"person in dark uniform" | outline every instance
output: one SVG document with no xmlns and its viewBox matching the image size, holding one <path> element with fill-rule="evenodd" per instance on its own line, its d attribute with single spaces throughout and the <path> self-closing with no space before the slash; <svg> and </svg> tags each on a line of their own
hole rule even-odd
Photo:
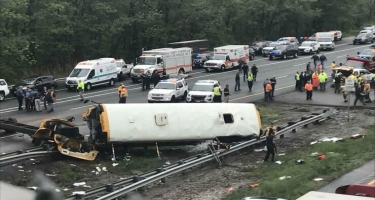
<svg viewBox="0 0 375 200">
<path fill-rule="evenodd" d="M 146 79 L 147 77 L 145 73 L 142 73 L 141 77 L 142 79 L 142 90 L 145 90 L 146 84 Z"/>
<path fill-rule="evenodd" d="M 16 91 L 16 94 L 18 102 L 18 110 L 23 110 L 22 105 L 23 105 L 23 101 L 25 96 L 23 91 L 22 88 L 23 87 L 18 87 Z"/>
<path fill-rule="evenodd" d="M 153 71 L 155 72 L 152 74 L 152 79 L 154 86 L 155 89 L 156 85 L 160 82 L 160 76 L 158 72 L 157 71 Z"/>
<path fill-rule="evenodd" d="M 237 91 L 241 90 L 240 87 L 240 72 L 238 72 L 235 76 L 235 91 Z"/>
<path fill-rule="evenodd" d="M 276 133 L 275 132 L 273 128 L 269 128 L 269 130 L 268 135 L 266 132 L 266 145 L 267 151 L 266 155 L 264 159 L 264 162 L 268 162 L 269 157 L 271 154 L 271 162 L 275 162 L 275 152 L 276 146 L 273 141 Z"/>
<path fill-rule="evenodd" d="M 147 90 L 150 89 L 150 85 L 152 81 L 152 75 L 150 71 L 147 71 L 146 78 L 146 88 Z"/>
<path fill-rule="evenodd" d="M 162 79 L 165 80 L 167 79 L 167 75 L 166 70 L 164 67 L 162 75 Z"/>
<path fill-rule="evenodd" d="M 315 71 L 319 60 L 319 56 L 316 54 L 315 54 L 310 58 L 313 60 L 315 69 Z"/>
<path fill-rule="evenodd" d="M 306 66 L 306 71 L 309 71 L 311 68 L 311 62 L 308 62 Z"/>
<path fill-rule="evenodd" d="M 276 77 L 274 77 L 270 79 L 271 84 L 272 88 L 271 93 L 271 97 L 274 97 L 275 86 L 277 82 L 276 79 Z"/>
<path fill-rule="evenodd" d="M 249 70 L 249 67 L 247 63 L 244 63 L 242 67 L 243 73 L 243 81 L 245 82 L 247 78 Z"/>
<path fill-rule="evenodd" d="M 254 64 L 251 69 L 253 75 L 253 79 L 256 83 L 257 72 L 258 74 L 258 69 L 255 64 Z"/>
</svg>

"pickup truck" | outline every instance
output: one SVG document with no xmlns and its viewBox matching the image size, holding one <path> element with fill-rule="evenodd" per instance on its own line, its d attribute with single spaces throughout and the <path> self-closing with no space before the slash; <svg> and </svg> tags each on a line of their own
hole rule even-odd
<svg viewBox="0 0 375 200">
<path fill-rule="evenodd" d="M 347 61 L 343 64 L 343 66 L 347 66 L 361 69 L 362 68 L 367 69 L 369 72 L 374 73 L 375 73 L 375 61 L 372 59 L 367 59 L 352 57 L 347 57 Z"/>
<path fill-rule="evenodd" d="M 120 60 L 116 60 L 117 74 L 118 79 L 119 81 L 123 80 L 126 76 L 129 77 L 130 77 L 130 73 L 131 69 L 135 66 L 132 64 L 126 64 L 124 60 L 122 59 L 118 59 Z"/>
</svg>

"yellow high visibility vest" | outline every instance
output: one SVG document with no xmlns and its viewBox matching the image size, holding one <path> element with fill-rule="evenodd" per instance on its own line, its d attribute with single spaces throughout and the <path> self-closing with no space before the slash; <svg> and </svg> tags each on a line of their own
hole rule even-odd
<svg viewBox="0 0 375 200">
<path fill-rule="evenodd" d="M 253 81 L 253 75 L 251 74 L 249 74 L 247 80 L 249 81 Z"/>
<path fill-rule="evenodd" d="M 221 95 L 220 90 L 220 88 L 219 87 L 215 87 L 214 90 L 214 95 L 216 96 L 220 96 Z"/>
</svg>

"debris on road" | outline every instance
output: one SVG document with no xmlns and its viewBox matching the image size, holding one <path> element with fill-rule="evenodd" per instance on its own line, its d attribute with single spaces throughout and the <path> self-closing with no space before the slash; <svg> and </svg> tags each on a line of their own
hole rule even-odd
<svg viewBox="0 0 375 200">
<path fill-rule="evenodd" d="M 73 195 L 85 195 L 85 191 L 76 191 L 71 194 Z"/>
<path fill-rule="evenodd" d="M 301 159 L 297 160 L 296 159 L 296 164 L 305 164 L 305 161 Z"/>
<path fill-rule="evenodd" d="M 286 153 L 282 153 L 278 154 L 278 156 L 284 156 L 285 154 Z"/>
<path fill-rule="evenodd" d="M 283 163 L 280 161 L 275 161 L 275 163 L 281 165 Z"/>
<path fill-rule="evenodd" d="M 254 183 L 256 184 L 251 184 L 250 187 L 252 188 L 259 187 L 259 184 Z"/>
<path fill-rule="evenodd" d="M 323 181 L 323 178 L 315 178 L 314 181 L 319 182 L 319 181 Z"/>
<path fill-rule="evenodd" d="M 73 186 L 77 186 L 75 187 L 86 185 L 86 182 L 77 182 L 79 183 L 74 183 Z"/>
<path fill-rule="evenodd" d="M 290 179 L 292 177 L 290 176 L 283 176 L 278 179 L 281 180 Z"/>
<path fill-rule="evenodd" d="M 226 189 L 226 192 L 229 193 L 234 191 L 234 188 L 232 187 L 230 187 Z"/>
<path fill-rule="evenodd" d="M 112 163 L 113 168 L 114 167 L 118 165 L 120 163 Z"/>
<path fill-rule="evenodd" d="M 323 154 L 322 154 L 318 156 L 318 160 L 323 160 L 327 157 Z"/>
<path fill-rule="evenodd" d="M 312 153 L 308 156 L 312 157 L 315 157 L 319 155 L 319 153 L 317 152 L 313 152 L 315 153 Z"/>
<path fill-rule="evenodd" d="M 366 135 L 359 134 L 355 134 L 351 136 L 350 135 L 350 139 L 355 139 L 362 138 Z"/>
</svg>

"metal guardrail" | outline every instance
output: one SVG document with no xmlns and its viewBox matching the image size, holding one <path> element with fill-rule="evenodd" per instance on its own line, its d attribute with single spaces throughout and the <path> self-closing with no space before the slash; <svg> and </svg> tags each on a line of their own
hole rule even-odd
<svg viewBox="0 0 375 200">
<path fill-rule="evenodd" d="M 203 153 L 179 161 L 170 165 L 148 172 L 142 175 L 137 176 L 128 178 L 124 180 L 103 186 L 98 188 L 87 191 L 84 195 L 80 194 L 70 196 L 65 198 L 65 200 L 71 200 L 91 198 L 107 192 L 108 194 L 104 195 L 101 197 L 97 198 L 97 200 L 110 200 L 115 199 L 124 195 L 132 191 L 136 190 L 159 180 L 163 180 L 167 177 L 205 163 L 217 159 L 214 155 L 210 153 Z M 323 121 L 328 117 L 333 114 L 332 110 L 327 109 L 320 112 L 312 113 L 311 115 L 302 117 L 299 121 L 291 122 L 284 125 L 278 126 L 278 131 L 277 135 L 281 135 L 279 136 L 282 137 L 287 133 L 295 130 L 298 128 L 314 122 L 319 122 Z M 220 153 L 216 153 L 217 157 L 221 157 L 256 144 L 261 143 L 265 141 L 265 137 L 261 137 L 260 139 L 256 140 L 256 139 L 241 143 L 237 145 L 231 147 L 231 149 L 227 151 Z M 115 189 L 119 189 L 116 192 Z"/>
<path fill-rule="evenodd" d="M 4 157 L 8 157 L 14 155 L 19 155 L 25 153 L 33 152 L 38 151 L 40 151 L 44 149 L 43 147 L 33 147 L 35 148 L 26 149 L 13 152 L 6 153 L 0 154 L 0 159 Z"/>
<path fill-rule="evenodd" d="M 15 163 L 20 162 L 26 159 L 29 159 L 42 156 L 56 152 L 57 151 L 34 151 L 36 152 L 32 152 L 22 153 L 18 155 L 8 156 L 4 158 L 0 158 L 0 167 L 1 167 Z"/>
</svg>

